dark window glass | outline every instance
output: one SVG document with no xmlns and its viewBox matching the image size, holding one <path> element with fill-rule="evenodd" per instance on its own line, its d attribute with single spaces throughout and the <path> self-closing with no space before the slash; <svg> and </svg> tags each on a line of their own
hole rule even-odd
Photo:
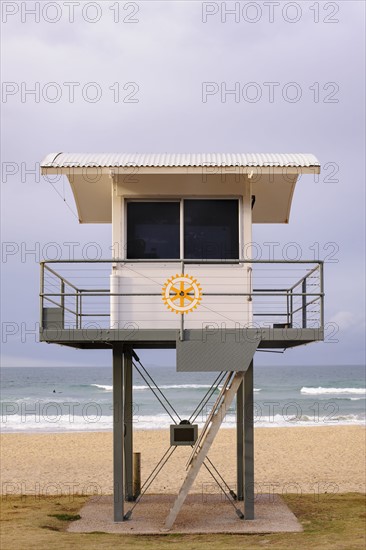
<svg viewBox="0 0 366 550">
<path fill-rule="evenodd" d="M 194 428 L 192 427 L 189 427 L 185 428 L 181 428 L 174 431 L 174 440 L 177 442 L 190 442 L 195 440 L 194 433 Z"/>
<path fill-rule="evenodd" d="M 174 259 L 180 257 L 180 206 L 179 202 L 129 202 L 127 205 L 127 259 Z"/>
<path fill-rule="evenodd" d="M 184 200 L 184 258 L 191 259 L 239 259 L 238 200 Z"/>
</svg>

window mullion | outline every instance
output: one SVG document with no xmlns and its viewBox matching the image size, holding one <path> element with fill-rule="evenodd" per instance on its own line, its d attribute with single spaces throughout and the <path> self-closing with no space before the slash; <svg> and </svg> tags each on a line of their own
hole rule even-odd
<svg viewBox="0 0 366 550">
<path fill-rule="evenodd" d="M 183 258 L 184 260 L 184 199 L 182 199 L 184 198 L 180 199 L 180 256 L 181 260 Z"/>
</svg>

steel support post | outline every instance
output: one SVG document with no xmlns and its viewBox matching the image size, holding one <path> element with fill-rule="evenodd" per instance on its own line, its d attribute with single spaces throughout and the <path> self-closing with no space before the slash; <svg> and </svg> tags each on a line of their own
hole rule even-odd
<svg viewBox="0 0 366 550">
<path fill-rule="evenodd" d="M 240 502 L 244 500 L 244 384 L 242 383 L 239 388 L 237 394 L 236 411 L 237 433 L 237 498 Z"/>
<path fill-rule="evenodd" d="M 250 520 L 254 519 L 254 435 L 253 412 L 253 359 L 244 375 L 244 515 L 246 520 Z"/>
<path fill-rule="evenodd" d="M 113 476 L 114 498 L 114 521 L 119 522 L 123 521 L 124 511 L 124 454 L 123 450 L 124 430 L 124 373 L 123 346 L 119 344 L 114 344 L 113 347 Z"/>
<path fill-rule="evenodd" d="M 125 397 L 124 414 L 125 428 L 124 447 L 125 469 L 125 499 L 128 501 L 134 501 L 133 478 L 133 379 L 132 350 L 126 349 L 123 354 L 125 385 Z"/>
</svg>

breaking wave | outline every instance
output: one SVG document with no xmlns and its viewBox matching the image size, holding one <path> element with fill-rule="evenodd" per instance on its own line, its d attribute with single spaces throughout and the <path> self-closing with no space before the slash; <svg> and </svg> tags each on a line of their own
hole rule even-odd
<svg viewBox="0 0 366 550">
<path fill-rule="evenodd" d="M 336 388 L 332 387 L 328 388 L 322 387 L 302 387 L 300 391 L 303 394 L 313 395 L 332 394 L 336 395 L 339 394 L 347 394 L 366 395 L 366 388 Z"/>
<path fill-rule="evenodd" d="M 158 388 L 162 390 L 174 389 L 181 390 L 191 389 L 206 390 L 210 389 L 212 385 L 188 384 L 174 384 L 172 385 L 159 385 Z M 95 384 L 91 384 L 91 386 L 95 387 L 102 390 L 110 392 L 114 389 L 112 385 Z M 138 386 L 133 386 L 133 390 L 138 391 L 145 391 L 151 389 L 146 385 L 140 385 Z M 254 392 L 258 392 L 262 389 L 258 388 L 254 388 Z M 152 385 L 152 389 L 156 389 L 156 386 Z"/>
</svg>

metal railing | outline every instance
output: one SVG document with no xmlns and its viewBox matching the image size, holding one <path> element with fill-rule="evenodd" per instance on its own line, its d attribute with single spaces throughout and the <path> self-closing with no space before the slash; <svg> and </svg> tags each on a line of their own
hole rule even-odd
<svg viewBox="0 0 366 550">
<path fill-rule="evenodd" d="M 156 266 L 174 264 L 184 273 L 187 266 L 206 266 L 241 265 L 248 268 L 243 271 L 242 283 L 248 288 L 248 292 L 230 292 L 230 283 L 225 285 L 225 278 L 223 282 L 224 290 L 219 292 L 207 292 L 203 289 L 203 296 L 235 297 L 236 301 L 244 300 L 252 303 L 253 326 L 281 328 L 318 328 L 324 326 L 324 295 L 323 262 L 319 261 L 255 260 L 147 260 L 51 260 L 41 262 L 40 281 L 40 324 L 42 329 L 55 323 L 69 329 L 100 328 L 110 328 L 111 297 L 125 296 L 154 297 L 161 302 L 161 285 L 156 286 L 156 292 L 111 292 L 110 281 L 112 270 L 129 269 L 144 277 L 144 270 L 149 263 Z"/>
</svg>

